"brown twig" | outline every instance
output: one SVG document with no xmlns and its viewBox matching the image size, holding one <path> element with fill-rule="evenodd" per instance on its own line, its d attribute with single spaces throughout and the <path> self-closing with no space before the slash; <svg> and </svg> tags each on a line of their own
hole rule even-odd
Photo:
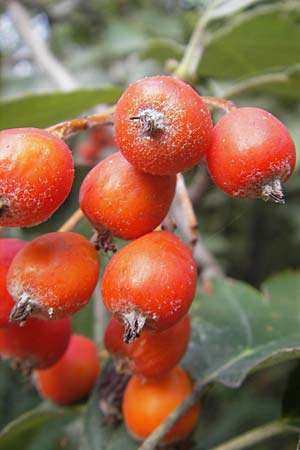
<svg viewBox="0 0 300 450">
<path fill-rule="evenodd" d="M 57 231 L 60 232 L 64 232 L 71 231 L 77 226 L 79 222 L 83 219 L 84 215 L 81 209 L 79 207 L 67 220 Z"/>
<path fill-rule="evenodd" d="M 206 165 L 202 162 L 198 167 L 197 171 L 188 187 L 188 193 L 192 203 L 195 208 L 202 200 L 211 184 L 211 180 L 208 173 Z"/>
<path fill-rule="evenodd" d="M 46 43 L 37 32 L 33 29 L 30 17 L 27 11 L 23 5 L 16 1 L 11 0 L 7 2 L 7 11 L 13 21 L 18 32 L 30 50 L 34 59 L 41 68 L 55 83 L 59 88 L 65 91 L 75 90 L 78 86 L 77 82 L 52 53 Z"/>
<path fill-rule="evenodd" d="M 95 126 L 112 124 L 115 106 L 108 108 L 101 112 L 96 114 L 85 117 L 77 118 L 69 120 L 59 123 L 47 128 L 47 130 L 56 136 L 62 139 L 67 139 L 73 135 L 82 131 L 95 127 Z"/>
<path fill-rule="evenodd" d="M 213 109 L 218 109 L 223 111 L 227 113 L 233 111 L 238 108 L 237 107 L 232 101 L 215 97 L 209 96 L 202 96 L 201 98 L 205 104 Z"/>
</svg>

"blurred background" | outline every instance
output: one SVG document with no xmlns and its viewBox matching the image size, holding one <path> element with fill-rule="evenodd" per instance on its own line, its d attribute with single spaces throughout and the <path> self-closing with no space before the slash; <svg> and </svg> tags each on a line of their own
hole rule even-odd
<svg viewBox="0 0 300 450">
<path fill-rule="evenodd" d="M 46 127 L 67 118 L 87 113 L 105 100 L 97 101 L 97 96 L 103 87 L 109 104 L 131 82 L 148 75 L 171 73 L 179 62 L 199 17 L 206 15 L 207 19 L 203 33 L 202 55 L 194 85 L 201 94 L 233 99 L 238 106 L 257 106 L 268 110 L 282 121 L 290 131 L 299 150 L 300 121 L 300 0 L 271 1 L 247 0 L 210 1 L 206 0 L 87 0 L 38 1 L 28 0 L 20 3 L 9 1 L 0 3 L 0 54 L 1 76 L 0 128 L 23 126 Z M 258 288 L 267 277 L 282 270 L 300 268 L 300 217 L 299 210 L 300 188 L 299 167 L 285 186 L 286 205 L 267 204 L 256 200 L 238 200 L 230 198 L 213 186 L 204 163 L 185 175 L 203 239 L 228 276 L 245 281 Z M 295 363 L 289 363 L 251 375 L 241 389 L 231 390 L 216 385 L 206 394 L 201 422 L 193 449 L 207 449 L 228 438 L 279 416 L 286 380 Z M 38 397 L 28 382 L 1 362 L 0 381 L 0 421 L 1 427 L 40 403 Z M 81 421 L 66 425 L 73 417 L 54 418 L 34 431 L 28 430 L 28 441 L 13 445 L 14 450 L 38 450 L 79 449 L 77 435 L 81 433 Z M 6 235 L 29 240 L 42 233 L 58 228 L 78 206 L 77 196 L 80 183 L 90 167 L 90 162 L 83 164 L 79 157 L 72 195 L 47 223 L 33 229 L 9 230 Z M 293 435 L 275 438 L 252 448 L 256 450 L 296 450 L 297 438 Z M 93 337 L 92 310 L 90 306 L 75 317 L 74 326 L 76 331 Z M 90 138 L 86 132 L 69 141 L 75 156 L 79 145 Z M 113 140 L 108 139 L 97 159 L 114 149 Z M 85 223 L 81 223 L 77 230 L 89 237 L 92 229 Z M 43 94 L 57 92 L 55 99 Z M 118 89 L 112 94 L 107 94 L 112 86 Z M 74 90 L 78 93 L 74 96 L 68 92 Z M 221 116 L 217 113 L 214 120 Z"/>
</svg>

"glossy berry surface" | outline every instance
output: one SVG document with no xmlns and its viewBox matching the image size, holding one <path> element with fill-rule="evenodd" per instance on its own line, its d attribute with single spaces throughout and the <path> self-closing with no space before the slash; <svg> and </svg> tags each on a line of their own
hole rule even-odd
<svg viewBox="0 0 300 450">
<path fill-rule="evenodd" d="M 6 239 L 0 239 L 0 327 L 4 327 L 8 325 L 10 313 L 15 304 L 7 289 L 7 283 L 6 279 L 8 270 L 11 263 L 15 255 L 25 246 L 26 242 L 22 240 L 16 239 L 8 238 Z"/>
<path fill-rule="evenodd" d="M 74 176 L 73 160 L 68 146 L 60 139 L 45 130 L 33 128 L 18 128 L 0 131 L 0 225 L 8 227 L 26 227 L 36 225 L 47 220 L 66 198 L 70 191 Z"/>
<path fill-rule="evenodd" d="M 97 353 L 97 348 L 93 341 L 86 337 L 74 333 L 71 337 L 69 345 L 63 356 L 51 367 L 45 370 L 35 371 L 34 376 L 36 385 L 42 397 L 55 403 L 62 404 L 69 404 L 83 399 L 89 394 L 95 383 L 100 370 L 100 365 Z"/>
<path fill-rule="evenodd" d="M 199 95 L 188 84 L 169 76 L 155 76 L 142 79 L 129 86 L 118 101 L 115 113 L 115 128 L 117 144 L 125 158 L 139 169 L 146 172 L 159 175 L 166 175 L 173 174 L 187 170 L 196 165 L 204 156 L 211 142 L 212 123 L 209 111 Z"/>
<path fill-rule="evenodd" d="M 187 313 L 193 299 L 196 287 L 197 269 L 194 259 L 188 247 L 176 236 L 166 231 L 154 231 L 143 236 L 124 247 L 114 255 L 107 266 L 103 276 L 102 285 L 102 298 L 107 309 L 114 314 L 117 319 L 123 322 L 126 327 L 125 341 L 132 342 L 141 330 L 158 332 L 163 331 L 175 324 Z"/>
<path fill-rule="evenodd" d="M 14 367 L 21 369 L 21 371 L 28 372 L 35 368 L 43 369 L 53 365 L 64 353 L 67 348 L 71 334 L 71 319 L 47 321 L 36 318 L 30 318 L 23 327 L 12 323 L 4 329 L 0 329 L 0 353 L 1 357 L 10 361 Z"/>
<path fill-rule="evenodd" d="M 123 325 L 112 317 L 107 327 L 104 338 L 106 348 L 113 356 L 117 367 L 120 371 L 132 373 L 148 378 L 159 377 L 176 366 L 185 353 L 188 345 L 190 334 L 190 320 L 188 314 L 176 324 L 164 331 L 159 333 L 149 333 L 142 331 L 140 337 L 130 344 L 126 344 L 123 339 L 124 329 Z"/>
<path fill-rule="evenodd" d="M 283 202 L 283 194 L 281 190 L 281 183 L 287 180 L 294 170 L 296 156 L 294 143 L 288 131 L 282 123 L 270 113 L 261 109 L 252 107 L 244 107 L 235 110 L 223 116 L 217 123 L 213 130 L 213 137 L 212 144 L 206 155 L 207 164 L 211 177 L 218 187 L 228 194 L 238 198 L 260 198 L 281 203 Z"/>
<path fill-rule="evenodd" d="M 17 303 L 11 315 L 11 320 L 25 320 L 28 315 L 33 315 L 44 318 L 52 318 L 57 319 L 67 317 L 76 312 L 88 303 L 98 280 L 99 270 L 99 259 L 96 251 L 86 238 L 78 234 L 70 232 L 53 232 L 41 236 L 28 243 L 16 256 L 10 266 L 7 277 L 8 290 Z"/>
<path fill-rule="evenodd" d="M 170 206 L 175 192 L 176 176 L 157 176 L 144 173 L 134 167 L 118 152 L 102 161 L 90 171 L 82 184 L 79 198 L 80 206 L 85 215 L 94 227 L 99 230 L 104 229 L 108 230 L 115 236 L 125 239 L 134 239 L 151 231 L 159 225 L 166 215 Z"/>
<path fill-rule="evenodd" d="M 145 380 L 141 381 L 137 376 L 133 376 L 130 380 L 125 390 L 123 401 L 123 412 L 125 424 L 130 434 L 138 440 L 143 440 L 149 436 L 154 430 L 182 401 L 192 390 L 192 382 L 186 371 L 179 367 L 175 367 L 165 375 L 159 378 L 152 380 Z M 200 403 L 198 402 L 179 420 L 165 437 L 163 442 L 167 443 L 185 439 L 194 430 L 200 411 Z"/>
</svg>

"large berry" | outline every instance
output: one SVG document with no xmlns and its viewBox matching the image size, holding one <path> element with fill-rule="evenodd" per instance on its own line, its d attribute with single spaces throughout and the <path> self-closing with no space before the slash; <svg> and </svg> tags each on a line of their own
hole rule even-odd
<svg viewBox="0 0 300 450">
<path fill-rule="evenodd" d="M 83 399 L 89 394 L 95 383 L 100 370 L 100 365 L 96 345 L 88 338 L 74 333 L 71 337 L 69 345 L 63 356 L 51 367 L 45 370 L 41 370 L 35 371 L 34 376 L 37 387 L 42 397 L 53 402 L 60 404 L 69 404 Z"/>
<path fill-rule="evenodd" d="M 219 188 L 230 195 L 240 198 L 261 198 L 266 201 L 270 200 L 279 203 L 283 203 L 283 195 L 281 187 L 281 183 L 287 180 L 294 170 L 296 156 L 294 143 L 288 131 L 280 121 L 267 111 L 252 107 L 243 107 L 235 110 L 223 116 L 217 123 L 213 130 L 213 140 L 206 156 L 208 169 L 213 180 Z"/>
<path fill-rule="evenodd" d="M 189 394 L 192 389 L 192 382 L 186 371 L 179 367 L 175 367 L 170 372 L 159 378 L 151 380 L 140 380 L 137 376 L 133 376 L 130 380 L 125 390 L 123 401 L 123 412 L 125 425 L 132 436 L 138 440 L 145 440 L 183 400 Z M 200 411 L 200 404 L 198 401 L 173 427 L 164 438 L 163 442 L 167 443 L 185 439 L 194 430 Z"/>
<path fill-rule="evenodd" d="M 110 261 L 104 273 L 102 283 L 102 297 L 105 305 L 126 327 L 125 342 L 132 342 L 142 329 L 158 332 L 165 330 L 179 321 L 188 311 L 194 296 L 197 277 L 197 268 L 191 252 L 181 240 L 171 233 L 164 231 L 154 231 L 132 242 L 117 252 Z"/>
<path fill-rule="evenodd" d="M 7 290 L 7 283 L 6 279 L 8 270 L 11 263 L 14 257 L 18 252 L 22 248 L 25 246 L 26 242 L 22 240 L 16 239 L 12 239 L 9 238 L 5 239 L 0 239 L 0 327 L 4 327 L 8 325 L 9 321 L 9 317 L 12 309 L 14 307 L 15 303 L 10 295 Z"/>
<path fill-rule="evenodd" d="M 160 376 L 172 369 L 180 360 L 183 356 L 187 348 L 190 335 L 190 323 L 189 316 L 187 315 L 176 324 L 164 331 L 159 333 L 149 333 L 142 331 L 139 339 L 130 344 L 126 344 L 123 339 L 124 329 L 121 323 L 113 318 L 110 321 L 105 333 L 105 345 L 107 349 L 113 356 L 118 370 L 133 373 L 144 377 L 151 378 Z"/>
<path fill-rule="evenodd" d="M 73 314 L 87 304 L 97 283 L 99 272 L 99 259 L 96 251 L 86 238 L 78 234 L 70 232 L 55 232 L 42 235 L 27 244 L 16 256 L 12 262 L 8 272 L 7 279 L 8 289 L 16 303 L 11 315 L 11 320 L 25 320 L 27 316 L 32 315 L 44 318 L 63 318 Z"/>
<path fill-rule="evenodd" d="M 47 321 L 36 318 L 30 318 L 22 327 L 17 324 L 12 323 L 4 329 L 0 329 L 0 354 L 2 358 L 9 360 L 13 367 L 17 368 L 24 372 L 29 372 L 33 369 L 37 368 L 42 369 L 53 365 L 64 353 L 67 348 L 71 334 L 71 319 Z"/>
<path fill-rule="evenodd" d="M 193 167 L 202 159 L 210 145 L 211 139 L 212 123 L 209 111 L 199 95 L 188 84 L 169 76 L 155 76 L 142 79 L 129 86 L 118 101 L 115 113 L 115 125 L 116 139 L 119 147 L 125 158 L 139 169 L 153 174 L 162 175 L 173 174 L 187 170 Z"/>
<path fill-rule="evenodd" d="M 47 220 L 66 198 L 70 191 L 74 176 L 73 160 L 69 148 L 63 141 L 44 130 L 33 128 L 18 128 L 5 130 L 0 132 L 0 225 L 10 227 L 24 227 L 36 225 Z"/>
<path fill-rule="evenodd" d="M 116 153 L 102 161 L 89 172 L 81 187 L 79 200 L 81 208 L 90 222 L 100 233 L 108 230 L 115 236 L 125 239 L 134 239 L 151 231 L 159 225 L 167 214 L 175 192 L 176 176 L 157 176 L 143 173 L 126 161 L 120 153 Z"/>
</svg>

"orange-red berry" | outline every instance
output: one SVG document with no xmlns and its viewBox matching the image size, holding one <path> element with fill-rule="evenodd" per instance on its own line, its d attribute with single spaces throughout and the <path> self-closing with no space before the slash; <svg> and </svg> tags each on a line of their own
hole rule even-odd
<svg viewBox="0 0 300 450">
<path fill-rule="evenodd" d="M 45 130 L 33 128 L 18 128 L 0 131 L 0 225 L 8 227 L 26 227 L 36 225 L 47 220 L 64 201 L 70 192 L 74 176 L 73 160 L 68 146 L 60 139 Z"/>
<path fill-rule="evenodd" d="M 126 344 L 123 339 L 124 328 L 120 322 L 112 318 L 109 323 L 106 330 L 104 339 L 106 348 L 113 356 L 118 370 L 133 373 L 148 378 L 158 377 L 164 374 L 177 365 L 187 349 L 190 335 L 190 320 L 188 314 L 176 324 L 164 331 L 159 333 L 149 333 L 142 331 L 140 337 L 130 344 Z"/>
<path fill-rule="evenodd" d="M 119 152 L 108 157 L 91 170 L 83 182 L 80 192 L 79 200 L 81 209 L 96 230 L 109 230 L 112 235 L 125 239 L 134 239 L 151 231 L 159 225 L 166 215 L 170 206 L 175 192 L 176 176 L 157 176 L 143 173 L 126 161 Z"/>
<path fill-rule="evenodd" d="M 25 320 L 27 316 L 32 315 L 44 318 L 64 318 L 76 312 L 88 303 L 98 280 L 99 270 L 99 259 L 96 251 L 86 238 L 78 234 L 70 232 L 53 232 L 41 236 L 28 243 L 16 256 L 13 260 L 8 271 L 7 280 L 8 289 L 16 303 L 11 315 L 11 320 Z"/>
<path fill-rule="evenodd" d="M 74 333 L 71 337 L 69 345 L 63 356 L 51 367 L 45 370 L 41 370 L 35 371 L 34 376 L 37 387 L 42 397 L 55 403 L 62 404 L 69 404 L 84 399 L 91 391 L 95 383 L 100 370 L 100 365 L 97 353 L 96 345 L 88 338 Z"/>
<path fill-rule="evenodd" d="M 117 144 L 125 158 L 139 169 L 146 172 L 159 175 L 170 175 L 190 169 L 198 163 L 204 156 L 211 142 L 212 123 L 209 111 L 199 95 L 188 84 L 169 76 L 154 76 L 139 80 L 129 86 L 118 101 L 115 113 L 115 128 Z"/>
<path fill-rule="evenodd" d="M 20 369 L 21 371 L 28 372 L 36 368 L 42 369 L 53 365 L 64 353 L 67 348 L 71 334 L 71 319 L 47 321 L 36 318 L 29 318 L 24 326 L 11 323 L 6 328 L 0 329 L 0 353 L 1 357 L 10 361 L 13 366 Z"/>
<path fill-rule="evenodd" d="M 155 429 L 183 400 L 192 391 L 192 382 L 186 371 L 179 367 L 175 367 L 169 372 L 160 378 L 149 380 L 140 380 L 137 376 L 133 376 L 130 380 L 125 390 L 123 401 L 123 412 L 125 424 L 130 434 L 138 440 L 143 440 L 149 436 Z M 166 443 L 183 440 L 194 430 L 200 413 L 200 404 L 198 401 L 173 427 L 165 437 L 162 442 Z"/>
<path fill-rule="evenodd" d="M 164 231 L 154 231 L 143 236 L 124 247 L 114 255 L 107 266 L 102 279 L 102 297 L 105 305 L 115 316 L 119 320 L 123 322 L 126 328 L 125 337 L 126 342 L 132 342 L 142 329 L 157 332 L 163 331 L 175 324 L 187 313 L 194 296 L 197 277 L 197 268 L 190 250 L 181 240 L 171 233 Z"/>
<path fill-rule="evenodd" d="M 219 120 L 213 130 L 213 140 L 206 156 L 207 164 L 211 177 L 218 187 L 228 194 L 238 198 L 261 198 L 266 201 L 272 201 L 283 204 L 283 193 L 281 187 L 281 183 L 287 180 L 294 170 L 296 156 L 294 143 L 287 129 L 280 121 L 267 111 L 252 107 L 243 107 L 226 114 Z"/>
</svg>

